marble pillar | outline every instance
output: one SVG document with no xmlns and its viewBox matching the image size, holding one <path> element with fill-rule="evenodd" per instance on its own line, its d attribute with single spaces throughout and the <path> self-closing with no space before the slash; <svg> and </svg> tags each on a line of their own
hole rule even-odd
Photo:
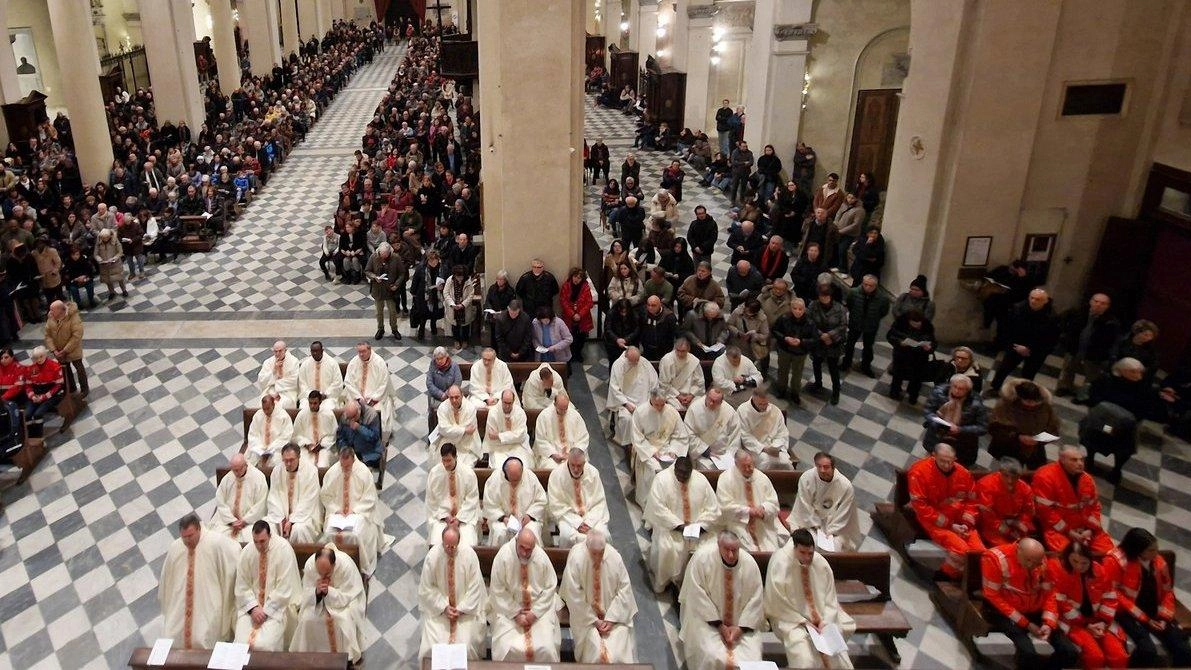
<svg viewBox="0 0 1191 670">
<path fill-rule="evenodd" d="M 808 51 L 807 39 L 800 38 L 790 29 L 792 25 L 810 22 L 813 0 L 756 0 L 753 35 L 748 55 L 745 86 L 747 106 L 747 118 L 744 137 L 754 154 L 759 156 L 765 144 L 774 144 L 777 155 L 785 161 L 793 154 L 797 141 L 802 109 L 801 103 Z"/>
<path fill-rule="evenodd" d="M 16 62 L 9 40 L 1 40 L 0 45 L 0 104 L 5 104 L 19 100 L 22 96 L 16 71 Z M 0 26 L 7 26 L 7 14 L 8 7 L 6 2 L 0 2 Z M 0 144 L 7 145 L 9 138 L 7 131 L 6 124 L 0 122 Z"/>
<path fill-rule="evenodd" d="M 279 30 L 279 18 L 275 0 L 240 0 L 240 17 L 241 36 L 248 42 L 252 74 L 262 76 L 270 73 L 274 65 L 281 62 L 282 53 L 278 38 Z"/>
<path fill-rule="evenodd" d="M 515 278 L 528 269 L 532 258 L 539 258 L 562 282 L 569 268 L 580 261 L 582 238 L 582 190 L 584 11 L 582 3 L 552 3 L 546 8 L 531 2 L 478 2 L 476 25 L 479 43 L 479 90 L 483 161 L 484 255 L 488 281 L 504 268 Z M 551 35 L 550 40 L 523 40 L 523 35 Z M 542 96 L 544 89 L 558 94 Z"/>
<path fill-rule="evenodd" d="M 638 20 L 635 28 L 638 34 L 638 50 L 640 54 L 639 63 L 643 69 L 647 56 L 656 56 L 658 21 L 658 0 L 640 0 L 640 5 L 638 11 Z"/>
<path fill-rule="evenodd" d="M 71 65 L 61 68 L 62 96 L 70 118 L 78 164 L 83 181 L 90 184 L 107 179 L 113 156 L 106 115 L 98 77 L 100 69 L 97 49 L 90 17 L 89 3 L 85 0 L 47 0 L 53 41 L 59 62 Z"/>
<path fill-rule="evenodd" d="M 301 38 L 298 31 L 298 15 L 295 0 L 280 0 L 280 12 L 279 19 L 282 32 L 282 56 L 286 57 L 300 48 Z"/>
<path fill-rule="evenodd" d="M 321 35 L 319 28 L 318 11 L 318 4 L 317 0 L 298 0 L 297 5 L 298 17 L 298 32 L 300 43 L 307 41 L 313 36 L 317 37 Z"/>
<path fill-rule="evenodd" d="M 687 74 L 684 117 L 686 126 L 694 130 L 702 129 L 711 137 L 716 137 L 715 128 L 704 128 L 708 114 L 708 102 L 711 71 L 710 61 L 714 36 L 713 28 L 715 7 L 709 2 L 705 4 L 693 4 L 686 8 L 687 22 L 687 33 L 685 53 L 683 59 Z M 676 59 L 678 55 L 677 49 L 675 53 Z"/>
<path fill-rule="evenodd" d="M 320 41 L 322 40 L 324 35 L 331 29 L 333 20 L 332 16 L 333 14 L 331 4 L 331 0 L 313 0 L 316 6 L 317 18 L 318 22 L 317 35 Z"/>
<path fill-rule="evenodd" d="M 691 3 L 690 0 L 677 0 L 674 13 L 669 61 L 672 67 L 679 71 L 687 72 L 690 21 L 688 10 Z"/>
<path fill-rule="evenodd" d="M 639 19 L 640 11 L 639 0 L 625 0 L 627 8 L 625 16 L 620 20 L 627 25 L 627 41 L 628 49 L 634 51 L 639 51 L 640 43 L 639 37 L 640 33 L 639 26 Z"/>
<path fill-rule="evenodd" d="M 153 88 L 156 113 L 159 123 L 185 121 L 192 131 L 197 131 L 202 125 L 205 117 L 203 96 L 200 89 L 193 45 L 195 38 L 192 9 L 189 0 L 140 0 L 139 5 L 142 24 L 154 28 L 144 31 L 145 52 Z"/>
<path fill-rule="evenodd" d="M 213 24 L 212 35 L 212 46 L 218 68 L 219 87 L 226 96 L 241 85 L 241 70 L 236 48 L 234 31 L 235 25 L 231 5 L 227 0 L 213 0 L 210 5 Z"/>
</svg>

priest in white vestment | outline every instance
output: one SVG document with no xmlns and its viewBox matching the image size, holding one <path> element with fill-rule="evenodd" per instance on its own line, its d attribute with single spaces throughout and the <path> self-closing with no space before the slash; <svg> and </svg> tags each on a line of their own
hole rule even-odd
<svg viewBox="0 0 1191 670">
<path fill-rule="evenodd" d="M 656 388 L 651 391 L 648 403 L 633 413 L 631 438 L 635 479 L 635 496 L 639 506 L 643 507 L 648 499 L 650 487 L 656 474 L 670 465 L 678 456 L 686 456 L 689 448 L 689 436 L 686 425 L 676 409 L 667 403 L 661 389 Z"/>
<path fill-rule="evenodd" d="M 380 413 L 383 433 L 391 431 L 393 425 L 393 397 L 395 390 L 391 382 L 387 366 L 380 356 L 373 352 L 371 345 L 366 342 L 361 342 L 356 345 L 356 355 L 348 363 L 344 383 L 344 400 L 358 400 Z"/>
<path fill-rule="evenodd" d="M 764 594 L 765 610 L 775 634 L 784 645 L 789 667 L 853 668 L 847 651 L 829 656 L 819 651 L 812 642 L 808 628 L 813 626 L 820 634 L 826 626 L 837 626 L 845 640 L 855 632 L 855 622 L 841 607 L 838 600 L 833 572 L 827 560 L 815 550 L 815 541 L 810 532 L 804 529 L 794 531 L 791 540 L 772 555 L 768 568 Z"/>
<path fill-rule="evenodd" d="M 486 406 L 491 407 L 498 403 L 502 392 L 506 390 L 515 391 L 515 386 L 513 377 L 507 363 L 498 359 L 495 350 L 491 348 L 486 348 L 482 350 L 480 359 L 472 364 L 470 370 L 468 392 L 469 399 L 478 407 Z"/>
<path fill-rule="evenodd" d="M 293 421 L 287 411 L 278 406 L 273 397 L 266 395 L 261 398 L 261 408 L 255 412 L 249 426 L 245 454 L 250 465 L 256 465 L 260 463 L 271 464 L 270 458 L 292 439 L 294 426 Z"/>
<path fill-rule="evenodd" d="M 520 532 L 514 541 L 503 545 L 494 559 L 490 577 L 489 606 L 492 642 L 492 660 L 535 663 L 557 663 L 560 658 L 561 633 L 557 611 L 559 607 L 557 592 L 558 578 L 550 560 L 540 546 L 535 535 L 527 529 Z"/>
<path fill-rule="evenodd" d="M 691 343 L 684 337 L 679 337 L 675 341 L 673 350 L 664 355 L 661 359 L 658 366 L 659 383 L 669 403 L 677 409 L 687 409 L 695 398 L 704 394 L 705 382 L 700 360 L 690 352 Z"/>
<path fill-rule="evenodd" d="M 624 352 L 611 366 L 607 403 L 608 410 L 614 417 L 614 432 L 612 440 L 618 444 L 625 445 L 631 441 L 631 426 L 632 416 L 637 407 L 645 405 L 649 400 L 650 391 L 659 387 L 658 375 L 652 364 L 642 358 L 639 349 L 634 346 L 628 346 Z"/>
<path fill-rule="evenodd" d="M 469 547 L 477 544 L 480 521 L 480 504 L 477 479 L 473 468 L 460 463 L 454 445 L 446 443 L 439 449 L 440 461 L 431 468 L 427 483 L 425 503 L 428 516 L 428 542 L 433 545 L 442 535 L 444 529 L 451 527 L 457 529 L 462 544 Z"/>
<path fill-rule="evenodd" d="M 643 510 L 645 518 L 652 528 L 647 561 L 653 580 L 653 588 L 656 593 L 662 593 L 670 583 L 679 584 L 692 551 L 714 539 L 719 526 L 720 510 L 715 491 L 703 474 L 695 470 L 691 458 L 679 457 L 673 467 L 658 474 L 653 483 L 649 498 Z"/>
<path fill-rule="evenodd" d="M 270 396 L 283 410 L 297 408 L 298 394 L 298 380 L 299 360 L 289 351 L 285 342 L 279 340 L 272 345 L 273 356 L 263 362 L 257 378 L 258 389 L 263 396 Z"/>
<path fill-rule="evenodd" d="M 834 458 L 822 451 L 814 456 L 814 469 L 804 472 L 799 478 L 796 499 L 788 520 L 791 529 L 804 528 L 819 532 L 833 548 L 820 547 L 824 550 L 847 552 L 856 551 L 862 539 L 855 502 L 852 483 L 835 469 Z"/>
<path fill-rule="evenodd" d="M 750 399 L 754 388 L 764 387 L 762 375 L 754 362 L 743 355 L 737 346 L 728 346 L 724 355 L 716 358 L 711 366 L 712 386 L 722 390 L 730 406 L 736 407 Z"/>
<path fill-rule="evenodd" d="M 323 513 L 318 472 L 314 465 L 302 459 L 299 454 L 299 448 L 294 445 L 288 445 L 281 450 L 281 467 L 274 467 L 271 473 L 265 520 L 272 524 L 274 534 L 293 543 L 312 543 L 317 541 L 322 534 Z"/>
<path fill-rule="evenodd" d="M 315 341 L 310 346 L 310 355 L 300 362 L 298 374 L 298 391 L 300 403 L 305 405 L 311 391 L 318 391 L 322 394 L 324 403 L 331 409 L 337 409 L 342 403 L 344 391 L 344 378 L 338 359 L 325 353 L 321 341 Z"/>
<path fill-rule="evenodd" d="M 438 452 L 444 444 L 454 444 L 460 461 L 466 468 L 473 468 L 480 457 L 482 452 L 481 433 L 479 432 L 477 414 L 475 405 L 465 400 L 462 391 L 458 385 L 453 385 L 448 388 L 446 397 L 437 408 L 437 426 L 434 432 L 438 436 L 430 445 L 432 452 Z"/>
<path fill-rule="evenodd" d="M 229 471 L 218 484 L 216 494 L 216 505 L 210 526 L 213 531 L 226 536 L 243 544 L 250 541 L 250 529 L 253 524 L 264 517 L 267 508 L 268 482 L 264 474 L 257 467 L 249 466 L 243 454 L 236 453 L 230 458 Z"/>
<path fill-rule="evenodd" d="M 557 546 L 568 548 L 582 540 L 585 534 L 592 528 L 598 529 L 606 535 L 609 513 L 599 471 L 587 461 L 586 452 L 580 449 L 573 449 L 568 455 L 566 465 L 554 469 L 548 481 L 547 492 L 549 514 L 557 525 L 559 532 Z"/>
<path fill-rule="evenodd" d="M 325 536 L 336 543 L 353 541 L 359 548 L 360 570 L 366 575 L 371 575 L 375 567 L 378 553 L 394 539 L 384 534 L 381 513 L 377 507 L 378 497 L 371 472 L 349 447 L 340 448 L 337 461 L 329 468 L 324 476 L 320 496 L 326 514 L 323 524 Z M 353 528 L 347 529 L 334 525 L 335 521 L 348 522 Z M 333 517 L 346 517 L 341 520 Z"/>
<path fill-rule="evenodd" d="M 494 471 L 501 470 L 506 459 L 513 457 L 519 458 L 523 463 L 533 464 L 534 460 L 528 433 L 527 417 L 518 400 L 514 391 L 508 390 L 501 393 L 500 402 L 488 409 L 482 448 L 489 457 L 489 467 Z"/>
<path fill-rule="evenodd" d="M 258 521 L 252 528 L 252 543 L 241 550 L 236 574 L 235 595 L 237 614 L 235 625 L 235 642 L 247 644 L 254 651 L 285 651 L 287 627 L 295 621 L 300 597 L 301 580 L 294 551 L 289 542 L 272 534 L 268 522 Z"/>
<path fill-rule="evenodd" d="M 777 469 L 789 469 L 793 467 L 790 452 L 789 433 L 785 418 L 779 408 L 770 402 L 767 392 L 761 389 L 755 389 L 750 400 L 738 407 L 741 429 L 742 447 L 754 455 L 757 466 L 762 470 Z"/>
<path fill-rule="evenodd" d="M 331 402 L 321 396 L 321 392 L 311 390 L 293 421 L 291 442 L 301 447 L 301 455 L 304 460 L 319 468 L 329 467 L 333 460 L 332 449 L 335 443 L 338 422 L 333 412 Z"/>
<path fill-rule="evenodd" d="M 241 546 L 225 536 L 203 529 L 197 515 L 190 513 L 179 522 L 180 536 L 167 550 L 161 572 L 158 595 L 163 617 L 161 637 L 173 639 L 175 649 L 211 649 L 216 642 L 229 640 L 232 632 L 235 608 L 234 595 L 236 568 Z"/>
<path fill-rule="evenodd" d="M 725 402 L 724 391 L 713 386 L 701 400 L 693 403 L 686 413 L 684 420 L 690 434 L 690 455 L 701 469 L 720 470 L 730 467 L 735 452 L 740 448 L 741 436 L 740 420 L 737 411 Z"/>
<path fill-rule="evenodd" d="M 553 403 L 555 396 L 566 393 L 564 379 L 549 363 L 543 363 L 532 372 L 523 384 L 521 400 L 525 410 L 543 409 Z"/>
<path fill-rule="evenodd" d="M 724 527 L 734 532 L 748 551 L 773 551 L 783 543 L 788 535 L 778 516 L 780 508 L 776 491 L 765 473 L 755 468 L 752 453 L 742 449 L 737 452 L 734 458 L 734 467 L 723 471 L 718 480 L 716 488 L 721 511 L 721 522 Z"/>
<path fill-rule="evenodd" d="M 730 531 L 721 531 L 715 544 L 709 543 L 696 551 L 689 562 L 680 594 L 681 617 L 680 638 L 683 644 L 688 670 L 722 670 L 735 668 L 741 661 L 761 661 L 762 648 L 759 630 L 765 622 L 762 591 L 763 587 L 760 571 L 754 558 L 741 548 L 740 540 Z"/>
<path fill-rule="evenodd" d="M 483 513 L 488 522 L 489 536 L 487 546 L 499 546 L 511 539 L 523 528 L 529 529 L 541 542 L 543 522 L 546 516 L 547 504 L 547 494 L 534 472 L 526 471 L 522 460 L 516 457 L 505 459 L 499 476 L 494 472 L 486 482 L 483 495 Z"/>
<path fill-rule="evenodd" d="M 634 625 L 633 620 L 637 607 L 629 577 L 621 556 L 615 548 L 607 546 L 606 538 L 598 530 L 588 533 L 584 543 L 576 544 L 570 551 L 559 589 L 561 595 L 568 608 L 576 662 L 593 664 L 636 663 Z"/>
<path fill-rule="evenodd" d="M 345 653 L 350 661 L 357 662 L 363 654 L 366 595 L 360 570 L 347 554 L 339 551 L 334 544 L 329 544 L 308 559 L 304 567 L 298 618 L 290 648 L 294 652 L 318 652 Z"/>
<path fill-rule="evenodd" d="M 575 449 L 587 450 L 590 438 L 583 418 L 571 404 L 566 394 L 559 394 L 554 397 L 553 405 L 541 411 L 535 423 L 534 450 L 538 468 L 547 469 L 556 467 L 565 461 L 569 452 Z"/>
<path fill-rule="evenodd" d="M 418 599 L 422 629 L 419 658 L 429 658 L 435 644 L 462 644 L 466 646 L 468 658 L 472 660 L 481 659 L 486 651 L 488 594 L 475 550 L 461 542 L 456 528 L 446 528 L 440 537 L 440 541 L 433 544 L 425 558 L 419 584 Z"/>
</svg>

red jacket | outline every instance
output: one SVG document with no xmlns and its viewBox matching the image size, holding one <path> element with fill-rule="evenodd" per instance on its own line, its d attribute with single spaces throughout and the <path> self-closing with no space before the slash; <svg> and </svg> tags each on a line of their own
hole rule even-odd
<svg viewBox="0 0 1191 670">
<path fill-rule="evenodd" d="M 64 380 L 62 368 L 55 359 L 47 357 L 44 363 L 38 365 L 35 361 L 26 368 L 25 381 L 25 391 L 28 398 L 34 402 L 42 402 L 61 391 L 64 387 Z"/>
<path fill-rule="evenodd" d="M 1021 628 L 1027 628 L 1030 622 L 1025 616 L 1041 612 L 1043 622 L 1053 629 L 1058 627 L 1058 607 L 1056 593 L 1048 565 L 1044 562 L 1032 571 L 1028 571 L 1017 559 L 1017 544 L 1006 544 L 986 551 L 982 559 L 983 594 L 987 602 Z"/>
<path fill-rule="evenodd" d="M 1101 519 L 1101 508 L 1095 483 L 1090 474 L 1082 473 L 1077 482 L 1077 486 L 1073 488 L 1065 471 L 1060 463 L 1054 462 L 1041 467 L 1034 474 L 1031 485 L 1034 492 L 1037 517 L 1048 549 L 1054 551 L 1061 550 L 1070 540 L 1069 533 L 1074 530 L 1090 529 L 1096 532 L 1102 532 Z"/>
<path fill-rule="evenodd" d="M 1139 560 L 1130 561 L 1118 547 L 1106 555 L 1103 562 L 1105 577 L 1114 587 L 1120 608 L 1130 613 L 1134 618 L 1143 623 L 1148 623 L 1151 618 L 1136 605 L 1135 601 L 1140 587 L 1142 567 Z M 1176 602 L 1170 570 L 1162 555 L 1156 555 L 1151 564 L 1157 581 L 1158 618 L 1162 620 L 1173 620 Z"/>
<path fill-rule="evenodd" d="M 1033 493 L 1029 484 L 1019 478 L 1012 491 L 1008 490 L 1003 475 L 997 471 L 984 476 L 975 483 L 976 500 L 980 515 L 978 523 L 979 533 L 986 538 L 1003 538 L 1007 540 L 1031 534 L 1034 529 L 1034 516 L 1035 510 Z M 1024 533 L 1017 527 L 1009 528 L 1007 521 L 1016 521 L 1025 525 Z"/>
<path fill-rule="evenodd" d="M 977 511 L 973 478 L 966 468 L 956 462 L 950 474 L 945 474 L 935 465 L 935 458 L 931 456 L 918 461 L 907 472 L 911 507 L 922 526 L 928 529 L 949 529 L 951 525 L 963 523 L 976 528 Z"/>
<path fill-rule="evenodd" d="M 1061 630 L 1066 633 L 1072 627 L 1084 627 L 1098 621 L 1108 624 L 1112 634 L 1124 640 L 1124 633 L 1115 623 L 1115 616 L 1117 605 L 1117 595 L 1111 582 L 1106 578 L 1104 568 L 1099 564 L 1092 562 L 1087 587 L 1087 595 L 1094 608 L 1093 618 L 1086 618 L 1081 611 L 1083 592 L 1080 575 L 1067 570 L 1059 557 L 1051 557 L 1049 561 L 1049 569 L 1054 581 Z"/>
<path fill-rule="evenodd" d="M 24 378 L 26 371 L 26 367 L 14 360 L 9 366 L 0 366 L 0 392 L 4 401 L 12 401 L 24 395 L 25 391 L 25 382 Z"/>
<path fill-rule="evenodd" d="M 577 332 L 588 333 L 594 328 L 592 310 L 594 303 L 590 287 L 587 281 L 583 281 L 577 300 L 571 300 L 571 283 L 568 279 L 560 288 L 559 296 L 561 308 L 562 318 L 573 334 Z M 577 312 L 580 316 L 579 322 L 574 321 L 574 317 Z"/>
</svg>

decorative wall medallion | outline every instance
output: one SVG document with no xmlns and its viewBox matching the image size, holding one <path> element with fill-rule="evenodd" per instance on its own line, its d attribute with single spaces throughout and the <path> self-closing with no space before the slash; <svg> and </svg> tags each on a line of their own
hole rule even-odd
<svg viewBox="0 0 1191 670">
<path fill-rule="evenodd" d="M 909 150 L 913 158 L 920 160 L 925 157 L 926 151 L 922 138 L 919 136 L 913 136 L 910 141 L 909 146 Z"/>
</svg>

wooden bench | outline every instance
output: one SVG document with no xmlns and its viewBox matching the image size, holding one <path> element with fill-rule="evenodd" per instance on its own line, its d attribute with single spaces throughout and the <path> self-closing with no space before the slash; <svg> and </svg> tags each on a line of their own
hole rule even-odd
<svg viewBox="0 0 1191 670">
<path fill-rule="evenodd" d="M 569 662 L 552 662 L 538 667 L 563 668 L 567 670 L 653 670 L 655 666 L 648 664 L 585 664 Z M 522 670 L 527 667 L 534 667 L 522 662 L 488 661 L 468 661 L 468 670 Z M 431 658 L 424 658 L 420 667 L 424 670 L 431 670 Z"/>
<path fill-rule="evenodd" d="M 832 568 L 836 580 L 837 594 L 845 597 L 839 605 L 855 620 L 857 634 L 875 635 L 896 666 L 901 661 L 894 641 L 896 638 L 905 638 L 912 629 L 904 614 L 892 599 L 890 584 L 891 580 L 891 557 L 889 553 L 879 552 L 862 552 L 846 553 L 822 553 Z M 772 553 L 756 551 L 753 555 L 764 579 Z"/>
<path fill-rule="evenodd" d="M 300 652 L 276 652 L 252 651 L 248 665 L 243 666 L 247 670 L 349 670 L 350 661 L 346 653 Z M 149 666 L 148 661 L 152 649 L 142 647 L 134 649 L 128 661 L 128 666 L 137 670 L 154 670 L 159 667 L 169 670 L 205 670 L 208 666 L 211 654 L 211 650 L 193 650 L 171 649 L 164 666 Z"/>
<path fill-rule="evenodd" d="M 524 383 L 543 364 L 539 362 L 530 362 L 514 361 L 507 364 L 516 387 L 520 389 Z M 570 373 L 566 363 L 556 363 L 547 363 L 563 380 L 564 388 L 568 386 Z M 472 365 L 480 364 L 479 360 L 471 362 L 461 361 L 457 362 L 463 382 L 467 383 L 470 377 Z"/>
<path fill-rule="evenodd" d="M 376 487 L 379 491 L 382 487 L 387 465 L 387 458 L 392 432 L 385 429 L 382 424 L 382 446 L 380 458 L 376 467 L 377 473 Z M 244 438 L 239 453 L 247 453 L 249 429 L 253 418 L 258 408 L 251 408 L 247 407 L 242 410 L 242 418 Z M 296 408 L 286 410 L 292 420 L 297 417 L 298 412 Z M 342 410 L 338 409 L 333 411 L 337 421 L 342 417 Z M 272 470 L 270 462 L 268 469 L 260 468 L 268 474 Z M 325 469 L 320 469 L 320 480 L 325 473 Z M 270 457 L 270 461 L 279 460 L 279 456 L 276 460 Z"/>
<path fill-rule="evenodd" d="M 481 573 L 485 583 L 490 583 L 491 572 L 494 561 L 500 547 L 484 547 L 476 546 L 475 550 L 479 561 Z M 560 582 L 567 563 L 569 549 L 557 547 L 542 547 L 554 568 L 558 581 Z M 558 613 L 561 627 L 569 627 L 569 612 L 564 604 Z"/>
</svg>

